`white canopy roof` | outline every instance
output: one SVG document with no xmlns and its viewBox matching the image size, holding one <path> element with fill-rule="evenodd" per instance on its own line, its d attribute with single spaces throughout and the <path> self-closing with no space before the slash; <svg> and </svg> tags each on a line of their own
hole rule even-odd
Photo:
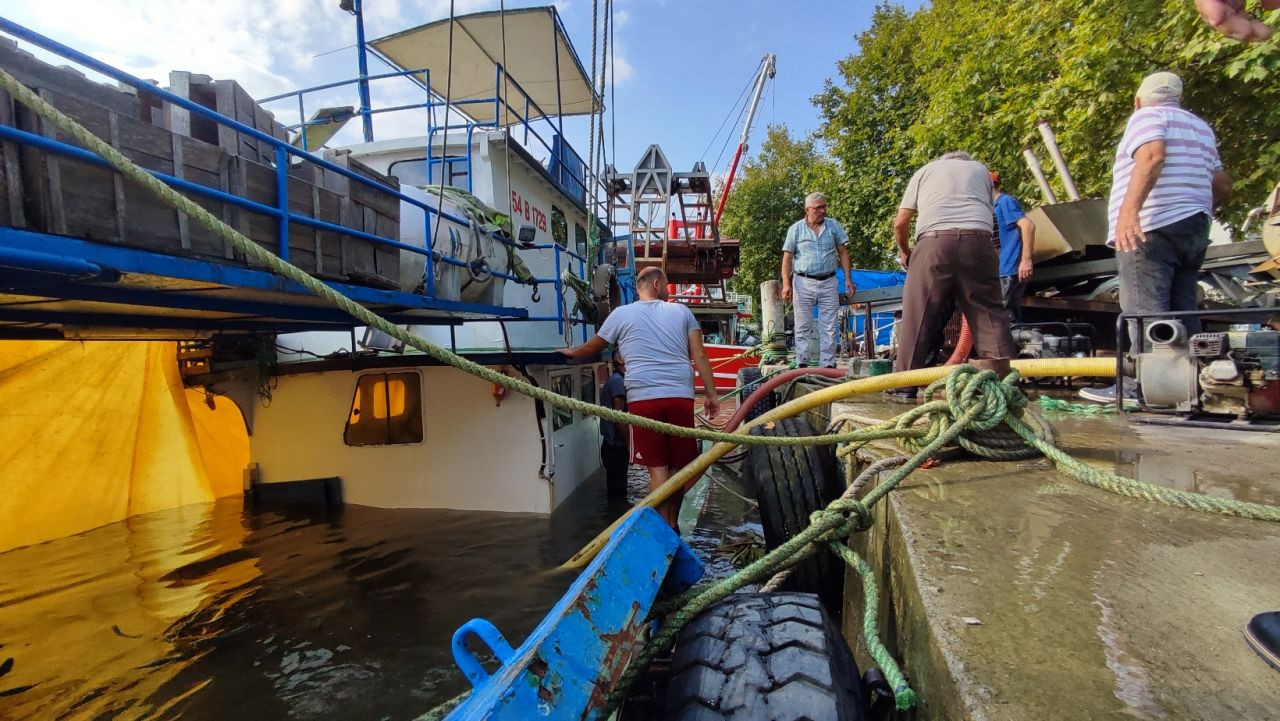
<svg viewBox="0 0 1280 721">
<path fill-rule="evenodd" d="M 503 15 L 498 11 L 481 12 L 453 18 L 452 84 L 449 88 L 449 19 L 444 19 L 372 41 L 368 45 L 404 70 L 429 68 L 431 89 L 442 97 L 447 93 L 457 109 L 479 122 L 517 123 L 524 117 L 526 94 L 531 103 L 527 114 L 530 119 L 546 116 L 587 114 L 597 107 L 591 85 L 563 29 L 554 6 L 509 10 L 505 12 L 506 62 L 509 78 L 505 96 L 510 108 L 506 113 L 492 102 L 455 104 L 468 100 L 491 99 L 500 94 L 495 69 L 503 59 Z"/>
</svg>

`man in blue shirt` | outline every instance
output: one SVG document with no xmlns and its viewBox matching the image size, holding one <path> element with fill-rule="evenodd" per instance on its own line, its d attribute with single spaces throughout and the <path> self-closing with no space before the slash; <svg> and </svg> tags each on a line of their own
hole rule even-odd
<svg viewBox="0 0 1280 721">
<path fill-rule="evenodd" d="M 846 245 L 849 238 L 839 222 L 826 217 L 827 201 L 825 194 L 814 192 L 805 198 L 805 218 L 793 224 L 788 230 L 783 246 L 782 267 L 782 298 L 784 302 L 793 300 L 796 362 L 799 367 L 808 366 L 813 328 L 813 307 L 817 305 L 820 330 L 820 366 L 834 369 L 836 357 L 836 326 L 840 294 L 846 292 L 835 275 L 837 256 L 844 271 L 844 279 L 851 279 L 851 262 Z M 849 280 L 842 280 L 848 284 L 847 292 L 852 293 L 857 290 Z"/>
<path fill-rule="evenodd" d="M 991 171 L 995 220 L 1000 243 L 999 258 L 999 272 L 1004 305 L 1013 323 L 1022 323 L 1021 302 L 1032 274 L 1035 230 L 1034 223 L 1026 216 L 1017 200 L 1001 190 L 999 174 Z"/>
<path fill-rule="evenodd" d="M 607 495 L 611 499 L 626 500 L 627 483 L 630 455 L 629 428 L 624 424 L 601 419 L 600 424 L 602 437 L 601 458 L 606 474 Z M 613 357 L 613 371 L 600 390 L 600 404 L 613 409 L 623 411 L 627 410 L 624 380 L 625 367 L 623 357 L 616 351 Z"/>
</svg>

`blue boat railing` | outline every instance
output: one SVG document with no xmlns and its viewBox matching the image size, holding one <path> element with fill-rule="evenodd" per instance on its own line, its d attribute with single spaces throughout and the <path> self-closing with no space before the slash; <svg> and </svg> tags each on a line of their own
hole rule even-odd
<svg viewBox="0 0 1280 721">
<path fill-rule="evenodd" d="M 288 208 L 288 182 L 290 165 L 294 159 L 320 167 L 423 211 L 426 238 L 432 237 L 432 216 L 468 226 L 471 222 L 288 143 L 92 57 L 0 16 L 0 31 L 124 84 L 271 146 L 274 152 L 276 180 L 276 205 L 272 206 L 156 171 L 146 171 L 173 188 L 275 218 L 278 224 L 278 256 L 289 259 L 289 223 L 333 232 L 425 256 L 426 297 L 434 299 L 434 263 L 439 262 L 458 267 L 468 268 L 466 261 L 422 247 L 291 212 Z M 561 255 L 577 259 L 580 278 L 586 275 L 586 258 L 556 243 L 536 247 L 554 250 L 556 276 L 531 279 L 536 284 L 554 284 L 557 294 L 557 312 L 555 316 L 539 316 L 538 321 L 555 321 L 561 334 L 566 325 L 581 325 L 585 340 L 585 320 L 570 317 L 564 300 Z M 9 140 L 102 166 L 107 163 L 97 155 L 80 147 L 0 124 L 0 139 Z M 491 234 L 496 241 L 518 248 L 525 248 L 503 234 Z M 495 270 L 493 276 L 518 282 L 515 276 Z M 388 111 L 420 106 L 412 105 L 384 109 Z M 316 88 L 295 91 L 299 96 Z M 328 84 L 334 88 L 345 83 Z M 420 71 L 405 71 L 402 75 Z"/>
</svg>

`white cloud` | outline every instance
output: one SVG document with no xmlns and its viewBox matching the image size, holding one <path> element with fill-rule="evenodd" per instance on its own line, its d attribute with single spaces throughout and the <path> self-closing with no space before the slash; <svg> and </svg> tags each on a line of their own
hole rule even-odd
<svg viewBox="0 0 1280 721">
<path fill-rule="evenodd" d="M 634 75 L 634 66 L 628 61 L 623 43 L 615 43 L 615 49 L 611 56 L 612 68 L 610 72 L 611 79 L 616 85 L 621 86 L 628 84 Z"/>
</svg>

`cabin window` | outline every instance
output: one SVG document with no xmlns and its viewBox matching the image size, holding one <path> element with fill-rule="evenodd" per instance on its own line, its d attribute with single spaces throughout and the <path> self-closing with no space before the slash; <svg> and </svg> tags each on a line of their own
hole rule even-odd
<svg viewBox="0 0 1280 721">
<path fill-rule="evenodd" d="M 396 161 L 390 165 L 388 174 L 397 177 L 402 185 L 424 186 L 428 184 L 427 165 L 425 157 L 417 159 Z M 432 180 L 432 184 L 437 184 L 441 181 L 438 173 L 445 172 L 445 184 L 463 189 L 467 189 L 468 175 L 467 162 L 465 158 L 457 158 L 436 166 L 436 175 Z"/>
<path fill-rule="evenodd" d="M 568 230 L 566 217 L 561 209 L 553 205 L 551 209 L 551 230 L 553 239 L 556 244 L 563 248 L 568 248 Z"/>
<path fill-rule="evenodd" d="M 553 392 L 566 397 L 574 397 L 573 386 L 573 374 L 571 371 L 557 374 L 551 377 L 551 384 Z M 553 409 L 552 424 L 552 430 L 557 431 L 573 423 L 573 411 L 557 407 Z"/>
<path fill-rule="evenodd" d="M 580 224 L 575 223 L 575 240 L 578 254 L 583 258 L 587 258 L 588 246 L 588 238 L 586 229 Z"/>
<path fill-rule="evenodd" d="M 344 434 L 345 444 L 352 446 L 365 446 L 411 444 L 423 442 L 424 437 L 421 402 L 420 375 L 413 372 L 363 375 L 358 379 Z"/>
</svg>

